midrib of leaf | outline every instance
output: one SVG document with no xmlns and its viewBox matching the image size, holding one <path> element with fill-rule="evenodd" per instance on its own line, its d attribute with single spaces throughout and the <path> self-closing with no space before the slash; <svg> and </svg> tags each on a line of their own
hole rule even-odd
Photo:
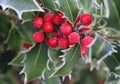
<svg viewBox="0 0 120 84">
<path fill-rule="evenodd" d="M 95 55 L 98 56 L 102 50 L 104 46 L 105 42 L 106 41 L 104 41 L 99 48 Z"/>
<path fill-rule="evenodd" d="M 72 58 L 68 64 L 69 65 L 70 65 L 70 64 L 72 61 L 74 57 L 74 56 L 76 53 L 79 47 L 79 45 L 78 45 L 75 50 L 75 51 L 72 56 Z M 68 66 L 66 67 L 67 69 L 68 67 Z"/>
<path fill-rule="evenodd" d="M 74 22 L 73 18 L 72 15 L 73 17 L 71 10 L 70 12 L 70 7 L 68 2 L 69 1 L 65 0 L 68 5 L 67 4 L 68 8 L 68 9 L 70 13 L 71 19 L 72 17 L 72 22 Z"/>
<path fill-rule="evenodd" d="M 117 11 L 117 9 L 115 5 L 115 2 L 112 0 L 113 7 L 114 7 L 117 18 L 118 18 L 119 24 L 120 26 L 120 19 L 119 15 Z"/>
<path fill-rule="evenodd" d="M 41 49 L 42 44 L 41 44 L 38 51 L 37 56 L 34 63 L 33 70 L 34 72 L 34 70 L 39 59 L 38 60 Z"/>
</svg>

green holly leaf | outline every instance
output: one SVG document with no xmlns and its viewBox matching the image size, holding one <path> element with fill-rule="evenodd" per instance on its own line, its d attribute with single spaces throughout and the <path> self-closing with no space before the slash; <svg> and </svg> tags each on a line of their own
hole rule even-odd
<svg viewBox="0 0 120 84">
<path fill-rule="evenodd" d="M 61 84 L 60 78 L 59 77 L 55 77 L 49 78 L 50 75 L 52 75 L 50 74 L 54 72 L 54 67 L 55 69 L 54 64 L 54 63 L 49 60 L 48 63 L 49 68 L 47 69 L 45 69 L 42 79 L 42 82 L 45 84 Z"/>
<path fill-rule="evenodd" d="M 26 54 L 26 59 L 24 63 L 24 67 L 22 71 L 20 72 L 22 73 L 26 74 L 25 75 L 24 83 L 28 83 L 27 82 L 37 78 L 41 77 L 41 76 L 43 72 L 46 67 L 48 58 L 48 49 L 47 45 L 43 42 L 44 43 L 37 44 L 28 52 Z"/>
<path fill-rule="evenodd" d="M 80 45 L 79 44 L 75 44 L 77 45 L 73 46 L 66 50 L 61 51 L 64 52 L 64 55 L 58 56 L 62 58 L 63 63 L 60 68 L 59 66 L 56 70 L 50 77 L 55 76 L 67 76 L 65 75 L 71 76 L 72 71 L 76 63 L 80 60 L 81 56 L 80 50 L 81 52 L 80 47 Z"/>
<path fill-rule="evenodd" d="M 12 26 L 10 30 L 7 38 L 6 43 L 8 43 L 9 48 L 12 50 L 19 51 L 22 47 L 22 42 L 23 42 L 21 34 L 18 29 L 13 26 Z"/>
<path fill-rule="evenodd" d="M 11 65 L 21 67 L 23 66 L 23 63 L 22 63 L 26 55 L 24 54 L 26 53 L 21 52 L 8 64 Z"/>
<path fill-rule="evenodd" d="M 81 11 L 82 15 L 84 13 L 88 13 L 93 14 L 91 13 L 96 13 L 96 9 L 97 7 L 93 2 L 93 0 L 86 0 L 88 1 L 82 0 L 78 0 L 78 2 L 79 8 L 83 9 Z M 97 3 L 96 1 L 95 3 Z"/>
<path fill-rule="evenodd" d="M 115 75 L 120 77 L 120 46 L 118 44 L 114 44 L 115 48 L 116 51 L 118 51 L 114 53 L 105 59 L 104 61 L 108 68 L 110 72 L 115 74 Z"/>
<path fill-rule="evenodd" d="M 91 48 L 92 53 L 92 57 L 95 57 L 97 60 L 97 64 L 101 64 L 102 61 L 109 56 L 114 52 L 115 52 L 114 47 L 110 42 L 106 40 L 102 37 L 97 34 L 94 41 L 95 41 Z"/>
<path fill-rule="evenodd" d="M 108 0 L 109 7 L 110 15 L 108 19 L 107 17 L 107 25 L 108 27 L 116 29 L 118 31 L 120 31 L 120 20 L 119 13 L 119 9 L 117 9 L 117 2 L 116 4 L 114 0 Z M 119 4 L 119 1 L 118 2 Z"/>
<path fill-rule="evenodd" d="M 43 9 L 41 8 L 36 0 L 18 0 L 20 1 L 16 0 L 10 0 L 12 1 L 6 0 L 0 0 L 0 4 L 2 7 L 4 11 L 6 8 L 10 8 L 16 11 L 17 15 L 18 15 L 19 19 L 22 19 L 22 14 L 25 12 L 38 11 L 43 11 Z"/>
<path fill-rule="evenodd" d="M 27 43 L 33 44 L 34 42 L 32 36 L 36 29 L 33 25 L 32 22 L 28 22 L 30 23 L 25 23 L 21 25 L 22 24 L 17 24 L 17 25 L 19 28 L 20 33 L 22 34 L 22 38 L 24 41 L 25 42 L 29 42 Z"/>
<path fill-rule="evenodd" d="M 43 4 L 43 7 L 50 10 L 50 11 L 54 12 L 58 9 L 58 5 L 56 4 L 55 0 L 42 0 Z"/>
<path fill-rule="evenodd" d="M 63 54 L 62 53 L 60 50 L 59 50 L 51 48 L 48 49 L 48 54 L 50 61 L 54 64 L 54 68 L 60 67 L 62 64 L 62 62 L 60 58 L 58 57 Z"/>
<path fill-rule="evenodd" d="M 75 21 L 79 12 L 79 10 L 78 5 L 76 0 L 58 0 L 58 5 L 60 6 L 59 10 L 64 13 L 65 16 L 69 19 L 72 24 L 74 24 Z"/>
<path fill-rule="evenodd" d="M 26 23 L 25 22 L 33 20 L 35 17 L 36 19 L 36 14 L 32 12 L 25 12 L 27 13 L 23 13 L 22 18 L 23 19 L 22 23 Z"/>
</svg>

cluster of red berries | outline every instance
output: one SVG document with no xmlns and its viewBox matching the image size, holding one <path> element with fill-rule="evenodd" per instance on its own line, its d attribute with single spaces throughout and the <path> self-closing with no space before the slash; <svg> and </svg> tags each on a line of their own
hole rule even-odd
<svg viewBox="0 0 120 84">
<path fill-rule="evenodd" d="M 61 49 L 65 49 L 69 48 L 70 45 L 73 45 L 77 43 L 81 43 L 82 55 L 85 56 L 86 54 L 86 50 L 89 44 L 92 42 L 93 38 L 90 36 L 85 36 L 87 35 L 82 36 L 81 37 L 80 32 L 84 32 L 85 33 L 89 31 L 91 29 L 89 28 L 83 28 L 79 29 L 78 27 L 77 31 L 75 28 L 76 24 L 80 22 L 81 25 L 87 26 L 91 24 L 92 22 L 92 16 L 88 14 L 84 14 L 81 16 L 79 15 L 76 21 L 74 26 L 67 20 L 62 13 L 58 13 L 54 14 L 52 13 L 48 13 L 43 17 L 38 17 L 34 19 L 33 24 L 36 29 L 37 29 L 36 33 L 35 31 L 33 35 L 33 39 L 36 43 L 40 43 L 44 41 L 45 41 L 49 47 L 54 48 L 58 47 L 58 45 Z"/>
</svg>

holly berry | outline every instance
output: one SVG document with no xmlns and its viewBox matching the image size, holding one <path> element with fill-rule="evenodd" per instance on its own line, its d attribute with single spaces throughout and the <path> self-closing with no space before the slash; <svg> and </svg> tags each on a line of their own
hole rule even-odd
<svg viewBox="0 0 120 84">
<path fill-rule="evenodd" d="M 52 22 L 52 17 L 53 19 L 54 14 L 50 13 L 47 13 L 44 18 L 44 21 L 46 22 L 50 21 L 48 22 Z"/>
<path fill-rule="evenodd" d="M 53 37 L 49 39 L 48 44 L 51 48 L 56 48 L 58 45 L 58 39 L 55 37 Z"/>
<path fill-rule="evenodd" d="M 40 43 L 44 41 L 44 34 L 41 32 L 35 32 L 33 35 L 33 39 L 36 43 Z"/>
<path fill-rule="evenodd" d="M 59 38 L 59 41 L 58 41 L 60 48 L 65 49 L 67 49 L 69 47 L 69 43 L 67 38 Z"/>
<path fill-rule="evenodd" d="M 74 32 L 70 33 L 68 37 L 69 43 L 71 45 L 73 45 L 79 42 L 80 40 L 80 36 L 77 32 Z"/>
<path fill-rule="evenodd" d="M 29 43 L 25 42 L 23 45 L 23 46 L 25 49 L 29 49 L 32 45 Z"/>
<path fill-rule="evenodd" d="M 89 36 L 85 36 L 82 40 L 82 44 L 80 44 L 86 47 L 90 47 L 89 46 L 92 42 L 93 41 L 93 37 Z"/>
<path fill-rule="evenodd" d="M 91 24 L 92 22 L 92 16 L 89 14 L 83 14 L 81 17 L 80 22 L 81 20 L 81 24 L 87 26 Z"/>
<path fill-rule="evenodd" d="M 52 19 L 52 22 L 57 25 L 59 25 L 63 23 L 63 19 L 62 16 L 64 16 L 60 13 L 56 13 L 56 15 L 55 13 Z"/>
<path fill-rule="evenodd" d="M 54 27 L 52 23 L 50 22 L 45 22 L 43 26 L 43 29 L 45 33 L 51 33 L 54 29 Z"/>
<path fill-rule="evenodd" d="M 61 25 L 60 28 L 60 32 L 64 35 L 68 36 L 72 31 L 72 25 L 69 23 L 65 23 Z"/>
<path fill-rule="evenodd" d="M 34 19 L 33 24 L 35 27 L 39 29 L 40 27 L 41 29 L 44 23 L 44 19 L 42 17 L 38 17 Z"/>
</svg>

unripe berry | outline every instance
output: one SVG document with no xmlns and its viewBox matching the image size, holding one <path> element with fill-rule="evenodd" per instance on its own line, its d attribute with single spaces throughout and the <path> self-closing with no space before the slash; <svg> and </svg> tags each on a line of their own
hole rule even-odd
<svg viewBox="0 0 120 84">
<path fill-rule="evenodd" d="M 33 34 L 33 38 L 36 43 L 40 43 L 44 41 L 44 34 L 41 32 L 36 32 Z"/>
<path fill-rule="evenodd" d="M 92 22 L 92 16 L 89 14 L 83 14 L 81 17 L 80 22 L 81 20 L 81 24 L 87 26 L 91 24 Z"/>
<path fill-rule="evenodd" d="M 70 33 L 68 37 L 69 41 L 69 44 L 72 45 L 73 45 L 79 42 L 80 40 L 80 36 L 77 32 L 73 32 L 71 33 Z"/>
<path fill-rule="evenodd" d="M 23 45 L 23 46 L 25 49 L 29 49 L 32 45 L 30 43 L 26 43 L 26 41 Z"/>
<path fill-rule="evenodd" d="M 84 47 L 89 47 L 89 46 L 92 42 L 93 41 L 93 37 L 89 36 L 85 36 L 82 40 L 82 45 L 86 46 Z"/>
<path fill-rule="evenodd" d="M 59 38 L 59 41 L 58 41 L 60 48 L 65 49 L 67 49 L 69 47 L 69 43 L 67 38 Z"/>
<path fill-rule="evenodd" d="M 52 22 L 52 17 L 53 19 L 54 14 L 50 13 L 47 13 L 44 18 L 44 21 L 46 22 L 50 21 L 48 22 Z"/>
<path fill-rule="evenodd" d="M 51 48 L 56 48 L 58 45 L 58 39 L 55 37 L 53 37 L 49 39 L 48 44 Z"/>
<path fill-rule="evenodd" d="M 54 15 L 52 21 L 54 24 L 59 25 L 63 23 L 63 19 L 61 14 L 57 13 L 55 14 Z"/>
<path fill-rule="evenodd" d="M 40 27 L 41 29 L 44 23 L 44 19 L 42 17 L 38 17 L 34 19 L 33 23 L 34 27 L 38 28 L 39 29 Z"/>
<path fill-rule="evenodd" d="M 50 22 L 45 22 L 43 26 L 43 29 L 45 33 L 51 33 L 54 29 L 54 27 L 52 23 Z"/>
<path fill-rule="evenodd" d="M 61 25 L 60 28 L 60 32 L 64 35 L 68 36 L 72 31 L 72 25 L 69 23 L 65 23 Z"/>
</svg>

